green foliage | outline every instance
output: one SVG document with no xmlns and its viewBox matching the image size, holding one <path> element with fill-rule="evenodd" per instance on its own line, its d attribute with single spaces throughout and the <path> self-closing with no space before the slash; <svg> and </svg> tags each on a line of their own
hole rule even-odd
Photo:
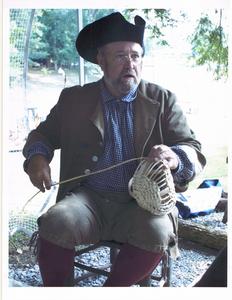
<svg viewBox="0 0 232 300">
<path fill-rule="evenodd" d="M 103 17 L 114 12 L 116 10 L 112 9 L 83 9 L 83 26 L 85 26 L 90 23 Z"/>
<path fill-rule="evenodd" d="M 27 22 L 30 11 L 30 10 L 11 9 L 10 12 L 10 34 L 9 38 L 10 48 L 10 66 L 12 69 L 17 68 L 21 69 L 22 67 L 23 69 L 23 60 L 24 46 Z"/>
<path fill-rule="evenodd" d="M 33 62 L 38 62 L 48 68 L 55 67 L 56 70 L 59 66 L 67 68 L 78 65 L 78 54 L 75 47 L 75 43 L 76 37 L 79 31 L 77 17 L 78 10 L 70 9 L 38 9 L 34 18 L 30 44 L 29 59 Z M 219 15 L 219 21 L 216 25 L 207 14 L 203 15 L 199 20 L 194 32 L 189 38 L 192 48 L 191 60 L 197 65 L 206 65 L 209 71 L 213 72 L 216 79 L 226 78 L 228 74 L 228 43 L 226 34 L 222 25 L 222 10 L 214 12 Z M 177 26 L 179 20 L 172 17 L 172 11 L 164 9 L 126 9 L 122 12 L 128 20 L 133 22 L 133 18 L 137 14 L 141 15 L 146 21 L 146 28 L 149 37 L 146 41 L 146 49 L 152 48 L 154 43 L 163 46 L 169 45 L 164 33 L 165 29 Z M 14 65 L 21 66 L 23 62 L 23 51 L 25 36 L 26 24 L 30 10 L 24 9 L 10 9 L 10 48 L 11 66 L 14 67 Z M 107 14 L 112 13 L 115 9 L 83 9 L 83 26 L 98 19 Z M 89 70 L 95 68 L 97 73 L 99 71 L 92 65 L 85 63 L 85 70 L 90 74 Z M 179 16 L 184 18 L 185 14 L 180 12 Z"/>
<path fill-rule="evenodd" d="M 39 11 L 39 15 L 37 15 L 37 19 L 33 27 L 33 30 L 30 47 L 30 58 L 33 60 L 39 61 L 44 63 L 48 66 L 53 63 L 57 69 L 57 66 L 65 66 L 69 67 L 77 61 L 77 55 L 75 47 L 75 41 L 77 34 L 78 30 L 77 23 L 76 10 L 60 9 L 46 9 Z"/>
<path fill-rule="evenodd" d="M 224 77 L 227 78 L 228 74 L 228 48 L 227 39 L 222 26 L 221 25 L 221 19 L 222 15 L 220 15 L 220 21 L 219 25 L 215 25 L 209 17 L 208 15 L 205 15 L 200 18 L 196 28 L 193 34 L 191 35 L 190 40 L 192 47 L 192 54 L 190 58 L 193 59 L 196 65 L 206 65 L 209 71 L 212 71 L 216 80 L 220 79 Z"/>
<path fill-rule="evenodd" d="M 44 64 L 48 67 L 55 66 L 56 69 L 59 66 L 69 68 L 73 65 L 76 65 L 78 60 L 78 54 L 75 47 L 75 41 L 79 31 L 77 17 L 77 10 L 69 9 L 44 9 L 42 10 L 37 10 L 37 17 L 33 25 L 33 29 L 30 44 L 30 58 L 31 60 L 40 62 Z M 85 9 L 83 12 L 84 26 L 89 23 L 113 11 L 114 10 L 90 10 Z"/>
<path fill-rule="evenodd" d="M 173 18 L 172 18 L 170 10 L 162 9 L 129 9 L 125 11 L 125 15 L 129 18 L 137 14 L 141 15 L 145 19 L 146 23 L 146 29 L 149 33 L 149 36 L 156 39 L 154 39 L 157 44 L 163 46 L 169 46 L 168 42 L 164 37 L 163 29 L 167 27 L 172 27 L 176 26 L 177 22 L 177 20 Z"/>
<path fill-rule="evenodd" d="M 34 19 L 32 32 L 30 42 L 30 57 L 32 60 L 41 61 L 48 59 L 49 59 L 49 44 L 45 39 L 43 35 L 46 30 L 46 26 L 42 22 L 41 18 L 42 14 L 42 10 L 37 10 L 36 13 L 36 18 Z"/>
<path fill-rule="evenodd" d="M 56 68 L 59 66 L 69 68 L 73 65 L 77 65 L 78 61 L 78 54 L 75 47 L 75 41 L 79 30 L 77 18 L 77 10 L 69 9 L 45 9 L 36 11 L 36 17 L 34 20 L 32 33 L 30 43 L 30 59 L 39 63 L 48 68 L 54 66 Z M 163 9 L 146 9 L 141 11 L 135 10 L 126 10 L 122 13 L 129 18 L 135 13 L 143 14 L 147 22 L 147 27 L 150 33 L 150 35 L 156 37 L 156 42 L 162 45 L 167 45 L 168 43 L 163 37 L 164 35 L 160 29 L 169 26 L 174 26 L 176 21 L 170 17 L 170 12 Z M 115 11 L 114 9 L 83 9 L 83 26 Z M 90 74 L 92 79 L 95 73 L 99 73 L 99 68 L 85 61 L 85 70 L 87 78 Z"/>
</svg>

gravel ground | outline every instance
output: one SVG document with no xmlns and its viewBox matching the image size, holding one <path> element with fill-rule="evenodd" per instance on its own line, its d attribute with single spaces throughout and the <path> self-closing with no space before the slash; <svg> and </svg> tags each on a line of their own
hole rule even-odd
<svg viewBox="0 0 232 300">
<path fill-rule="evenodd" d="M 183 287 L 190 286 L 198 277 L 202 275 L 212 262 L 217 254 L 218 251 L 213 249 L 208 248 L 193 242 L 180 239 L 179 242 L 180 256 L 177 260 L 172 262 L 172 268 L 171 287 Z M 32 253 L 29 251 L 27 246 L 23 245 L 17 245 L 18 240 L 13 242 L 16 247 L 10 247 L 9 264 L 9 286 L 41 286 L 42 284 L 38 266 Z M 227 226 L 221 222 L 224 213 L 211 213 L 213 214 L 192 219 L 192 222 L 196 222 L 215 229 L 221 229 L 226 230 Z M 82 255 L 81 258 L 83 261 L 88 262 L 92 265 L 107 264 L 109 260 L 109 252 L 108 248 L 101 248 L 99 250 Z M 79 283 L 78 286 L 102 286 L 106 278 L 103 276 L 94 276 Z M 76 269 L 76 275 L 78 276 L 82 275 L 83 271 Z M 24 244 L 29 237 L 21 236 L 21 241 L 23 238 Z M 156 282 L 152 282 L 152 286 L 156 286 Z"/>
</svg>

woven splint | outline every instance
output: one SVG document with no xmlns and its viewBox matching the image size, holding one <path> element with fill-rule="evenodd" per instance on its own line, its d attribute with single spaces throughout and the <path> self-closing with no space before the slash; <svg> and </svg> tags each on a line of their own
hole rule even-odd
<svg viewBox="0 0 232 300">
<path fill-rule="evenodd" d="M 174 184 L 170 169 L 164 165 L 163 161 L 161 160 L 157 162 L 151 162 L 146 160 L 142 160 L 136 170 L 133 176 L 130 180 L 128 186 L 129 192 L 132 197 L 136 200 L 139 206 L 155 215 L 163 215 L 168 214 L 172 210 L 176 203 L 176 196 Z"/>
</svg>

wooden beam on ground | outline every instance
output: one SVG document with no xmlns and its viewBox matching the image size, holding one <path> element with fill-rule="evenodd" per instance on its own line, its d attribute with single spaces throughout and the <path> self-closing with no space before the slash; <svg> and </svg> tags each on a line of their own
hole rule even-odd
<svg viewBox="0 0 232 300">
<path fill-rule="evenodd" d="M 223 248 L 227 243 L 227 234 L 225 230 L 216 230 L 212 229 L 200 224 L 193 224 L 191 221 L 187 220 L 179 219 L 178 232 L 179 237 L 188 240 L 199 243 L 207 247 L 219 250 Z"/>
</svg>

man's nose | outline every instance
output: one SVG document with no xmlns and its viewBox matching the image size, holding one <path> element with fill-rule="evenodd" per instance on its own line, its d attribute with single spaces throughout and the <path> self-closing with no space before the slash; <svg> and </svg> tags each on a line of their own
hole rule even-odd
<svg viewBox="0 0 232 300">
<path fill-rule="evenodd" d="M 126 56 L 125 59 L 124 65 L 129 66 L 134 66 L 135 64 L 131 56 Z"/>
</svg>

